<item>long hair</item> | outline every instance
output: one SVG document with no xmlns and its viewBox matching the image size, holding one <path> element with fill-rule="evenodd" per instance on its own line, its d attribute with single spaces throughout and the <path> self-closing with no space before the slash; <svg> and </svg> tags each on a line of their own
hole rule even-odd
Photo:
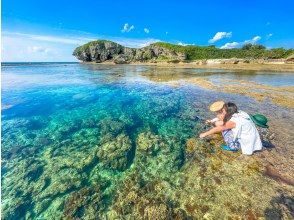
<svg viewBox="0 0 294 220">
<path fill-rule="evenodd" d="M 233 114 L 238 112 L 238 108 L 237 107 L 234 103 L 230 102 L 226 103 L 225 103 L 223 108 L 227 111 L 226 112 L 223 122 L 224 120 L 224 124 L 225 123 L 230 120 Z"/>
</svg>

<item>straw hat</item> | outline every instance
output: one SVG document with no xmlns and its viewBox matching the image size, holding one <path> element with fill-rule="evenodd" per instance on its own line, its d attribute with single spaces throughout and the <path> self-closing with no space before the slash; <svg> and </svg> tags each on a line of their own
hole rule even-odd
<svg viewBox="0 0 294 220">
<path fill-rule="evenodd" d="M 210 105 L 209 110 L 210 108 L 210 111 L 214 112 L 218 111 L 222 109 L 225 103 L 226 102 L 220 101 L 216 101 L 218 102 L 214 102 L 214 103 Z"/>
</svg>

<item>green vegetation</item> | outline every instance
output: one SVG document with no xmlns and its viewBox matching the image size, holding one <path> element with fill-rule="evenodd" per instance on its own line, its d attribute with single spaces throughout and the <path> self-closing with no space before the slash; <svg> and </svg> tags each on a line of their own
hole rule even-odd
<svg viewBox="0 0 294 220">
<path fill-rule="evenodd" d="M 78 47 L 74 50 L 73 55 L 77 55 L 81 53 L 81 52 L 88 51 L 90 46 L 95 46 L 100 44 L 101 46 L 105 45 L 103 44 L 107 42 L 110 43 L 114 43 L 114 42 L 106 40 L 94 40 L 96 41 L 91 41 L 83 45 Z"/>
<path fill-rule="evenodd" d="M 187 54 L 187 60 L 208 59 L 218 59 L 239 58 L 243 58 L 247 59 L 254 58 L 275 59 L 286 58 L 294 53 L 294 49 L 274 48 L 276 49 L 267 49 L 262 45 L 246 44 L 242 48 L 226 49 L 220 49 L 213 46 L 198 46 L 190 45 L 184 46 L 178 45 L 162 42 L 158 42 L 151 45 L 159 46 L 168 49 Z"/>
<path fill-rule="evenodd" d="M 185 46 L 173 44 L 162 42 L 158 42 L 150 45 L 151 46 L 156 46 L 160 47 L 180 53 L 186 54 L 187 60 L 212 59 L 227 59 L 231 58 L 256 59 L 278 59 L 290 57 L 292 55 L 294 55 L 294 49 L 288 49 L 280 48 L 268 49 L 264 46 L 259 44 L 245 44 L 242 48 L 227 49 L 223 49 L 217 48 L 213 45 L 209 46 L 201 46 L 189 45 Z M 95 40 L 87 43 L 81 46 L 76 48 L 73 53 L 74 56 L 80 56 L 83 52 L 89 55 L 91 46 L 96 46 L 101 49 L 105 49 L 105 43 L 111 43 L 115 47 L 123 49 L 123 46 L 108 40 Z M 150 51 L 146 50 L 144 53 L 144 60 L 149 60 L 153 57 Z M 158 56 L 157 60 L 168 61 L 172 58 Z"/>
</svg>

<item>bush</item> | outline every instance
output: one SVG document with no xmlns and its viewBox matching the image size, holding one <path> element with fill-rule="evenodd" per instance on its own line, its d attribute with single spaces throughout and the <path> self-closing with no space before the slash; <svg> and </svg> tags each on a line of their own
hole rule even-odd
<svg viewBox="0 0 294 220">
<path fill-rule="evenodd" d="M 268 50 L 265 46 L 258 44 L 249 44 L 251 43 L 245 45 L 241 48 L 227 49 L 220 49 L 215 47 L 214 45 L 210 46 L 199 46 L 189 45 L 185 46 L 172 44 L 163 42 L 158 42 L 153 44 L 153 45 L 161 47 L 183 53 L 187 54 L 187 60 L 210 59 L 221 59 L 238 58 L 251 59 L 249 58 L 259 59 L 257 58 L 264 59 L 276 59 L 285 58 L 289 56 L 294 53 L 294 49 L 289 49 L 279 48 Z"/>
</svg>

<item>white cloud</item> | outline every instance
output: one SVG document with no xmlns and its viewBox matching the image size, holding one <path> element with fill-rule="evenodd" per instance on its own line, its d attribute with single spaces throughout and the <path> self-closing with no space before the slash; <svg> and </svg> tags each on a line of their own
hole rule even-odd
<svg viewBox="0 0 294 220">
<path fill-rule="evenodd" d="M 245 44 L 249 43 L 254 44 L 258 42 L 261 38 L 260 36 L 257 36 L 253 37 L 253 38 L 249 40 L 245 40 L 244 43 Z"/>
<path fill-rule="evenodd" d="M 135 28 L 134 25 L 131 25 L 131 26 L 127 23 L 125 23 L 122 30 L 120 31 L 123 32 L 129 32 Z"/>
<path fill-rule="evenodd" d="M 240 46 L 240 43 L 236 42 L 230 42 L 232 43 L 227 43 L 219 48 L 223 49 L 229 49 L 236 48 Z"/>
<path fill-rule="evenodd" d="M 177 44 L 181 46 L 186 46 L 187 44 L 180 42 Z"/>
<path fill-rule="evenodd" d="M 245 44 L 251 43 L 252 44 L 256 44 L 261 38 L 260 36 L 256 36 L 252 38 L 253 39 L 242 41 L 244 42 L 233 42 L 227 43 L 219 48 L 223 49 L 228 49 L 237 48 L 243 46 Z"/>
<path fill-rule="evenodd" d="M 76 59 L 72 56 L 72 52 L 77 45 L 53 42 L 43 41 L 30 38 L 28 34 L 26 35 L 13 34 L 9 35 L 2 32 L 2 43 L 6 49 L 2 51 L 2 62 L 39 62 L 46 61 L 50 62 L 57 61 L 76 61 Z"/>
<path fill-rule="evenodd" d="M 266 34 L 266 39 L 268 39 L 272 37 L 274 35 L 271 33 L 267 35 Z"/>
<path fill-rule="evenodd" d="M 48 48 L 46 48 L 38 46 L 29 46 L 27 47 L 28 51 L 28 52 L 37 53 L 49 53 L 50 51 L 50 49 Z"/>
<path fill-rule="evenodd" d="M 89 41 L 95 40 L 95 38 L 91 38 L 77 37 L 76 36 L 72 37 L 56 36 L 48 35 L 40 35 L 21 33 L 3 32 L 3 33 L 5 36 L 16 37 L 34 40 L 43 42 L 58 43 L 66 44 L 79 45 Z"/>
<path fill-rule="evenodd" d="M 217 32 L 213 38 L 208 41 L 209 43 L 213 43 L 220 40 L 224 38 L 230 38 L 232 36 L 232 32 Z"/>
<path fill-rule="evenodd" d="M 189 44 L 181 42 L 176 43 L 181 46 L 184 46 L 195 45 L 193 42 L 193 44 Z"/>
<path fill-rule="evenodd" d="M 144 28 L 144 32 L 147 33 L 151 32 L 150 31 L 148 28 Z"/>
<path fill-rule="evenodd" d="M 87 37 L 83 37 L 82 33 L 78 36 L 65 36 L 43 35 L 39 35 L 24 33 L 6 32 L 2 32 L 2 54 L 1 52 L 3 62 L 34 62 L 41 61 L 39 62 L 52 61 L 50 62 L 59 61 L 77 61 L 77 59 L 71 54 L 76 47 L 93 40 L 101 39 L 105 39 L 113 41 L 127 47 L 140 48 L 159 41 L 161 40 L 151 38 L 143 39 L 122 38 L 118 37 L 102 36 L 87 35 Z"/>
</svg>

